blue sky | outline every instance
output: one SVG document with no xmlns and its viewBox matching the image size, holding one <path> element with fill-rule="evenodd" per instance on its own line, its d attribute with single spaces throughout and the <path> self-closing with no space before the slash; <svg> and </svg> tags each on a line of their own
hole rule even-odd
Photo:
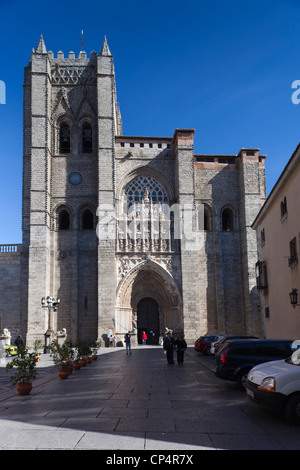
<svg viewBox="0 0 300 470">
<path fill-rule="evenodd" d="M 237 154 L 241 147 L 260 148 L 260 152 L 267 155 L 266 166 L 267 192 L 269 193 L 300 140 L 300 106 L 292 103 L 292 82 L 300 79 L 300 0 L 265 0 L 246 2 L 239 0 L 171 0 L 153 0 L 149 2 L 133 0 L 97 1 L 70 1 L 0 0 L 1 35 L 0 48 L 1 59 L 0 78 L 6 85 L 6 104 L 0 104 L 1 143 L 0 148 L 0 243 L 21 243 L 22 194 L 23 71 L 30 59 L 31 50 L 37 46 L 41 34 L 43 34 L 47 50 L 79 53 L 81 29 L 86 40 L 85 50 L 89 56 L 92 50 L 99 52 L 105 34 L 114 57 L 118 98 L 123 121 L 123 135 L 172 136 L 175 128 L 195 128 L 195 153 L 214 154 Z"/>
</svg>

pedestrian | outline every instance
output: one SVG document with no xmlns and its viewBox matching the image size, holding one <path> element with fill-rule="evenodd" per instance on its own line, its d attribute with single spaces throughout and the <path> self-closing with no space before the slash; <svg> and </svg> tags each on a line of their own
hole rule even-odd
<svg viewBox="0 0 300 470">
<path fill-rule="evenodd" d="M 143 331 L 142 334 L 142 344 L 145 345 L 147 340 L 147 335 L 145 331 Z"/>
<path fill-rule="evenodd" d="M 130 332 L 126 333 L 125 337 L 124 341 L 125 339 L 126 349 L 126 355 L 128 355 L 128 351 L 131 356 L 131 337 L 129 333 Z"/>
<path fill-rule="evenodd" d="M 177 353 L 177 361 L 179 365 L 184 363 L 184 353 L 187 348 L 187 346 L 186 342 L 181 334 L 179 334 L 177 339 L 175 342 L 175 349 Z"/>
<path fill-rule="evenodd" d="M 168 364 L 174 364 L 174 360 L 173 356 L 174 350 L 174 344 L 175 342 L 173 337 L 172 336 L 171 331 L 168 331 L 168 332 L 164 340 L 163 347 L 164 351 L 166 354 Z"/>
<path fill-rule="evenodd" d="M 22 348 L 23 346 L 24 341 L 23 340 L 21 336 L 22 335 L 18 335 L 18 336 L 15 341 L 15 345 L 19 348 Z"/>
<path fill-rule="evenodd" d="M 109 341 L 110 345 L 110 347 L 114 347 L 114 339 L 115 339 L 113 335 L 110 335 Z"/>
</svg>

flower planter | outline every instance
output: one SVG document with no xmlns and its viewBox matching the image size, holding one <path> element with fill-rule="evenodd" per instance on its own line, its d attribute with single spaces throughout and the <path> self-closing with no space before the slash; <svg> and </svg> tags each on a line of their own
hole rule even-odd
<svg viewBox="0 0 300 470">
<path fill-rule="evenodd" d="M 87 364 L 86 360 L 84 359 L 80 359 L 79 362 L 80 367 L 85 367 Z"/>
<path fill-rule="evenodd" d="M 70 374 L 70 371 L 68 370 L 60 370 L 59 369 L 58 374 L 61 380 L 62 379 L 67 379 Z"/>
<path fill-rule="evenodd" d="M 89 357 L 87 358 L 86 359 L 86 360 L 89 365 L 92 361 L 93 360 Z"/>
<path fill-rule="evenodd" d="M 19 394 L 22 395 L 27 395 L 31 392 L 32 388 L 32 383 L 30 382 L 26 382 L 22 383 L 17 383 L 16 387 Z"/>
<path fill-rule="evenodd" d="M 92 354 L 92 360 L 97 360 L 98 359 L 98 355 L 94 354 L 93 356 Z"/>
<path fill-rule="evenodd" d="M 80 370 L 81 366 L 80 366 L 79 362 L 74 362 L 73 367 L 74 370 Z"/>
</svg>

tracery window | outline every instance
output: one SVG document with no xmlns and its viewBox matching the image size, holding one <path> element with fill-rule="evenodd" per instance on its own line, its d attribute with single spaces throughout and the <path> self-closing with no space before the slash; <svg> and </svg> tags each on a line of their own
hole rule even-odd
<svg viewBox="0 0 300 470">
<path fill-rule="evenodd" d="M 140 176 L 130 183 L 125 190 L 125 195 L 127 196 L 128 206 L 129 207 L 134 203 L 138 203 L 144 201 L 152 201 L 152 203 L 168 203 L 168 198 L 166 193 L 162 186 L 156 180 L 149 176 Z"/>
<path fill-rule="evenodd" d="M 118 225 L 118 243 L 120 251 L 133 251 L 137 252 L 144 251 L 171 251 L 175 249 L 174 236 L 173 232 L 174 230 L 173 214 L 169 210 L 169 202 L 167 194 L 162 185 L 156 180 L 150 176 L 139 176 L 133 180 L 126 186 L 124 191 L 125 199 L 122 209 L 124 218 L 119 220 Z"/>
</svg>

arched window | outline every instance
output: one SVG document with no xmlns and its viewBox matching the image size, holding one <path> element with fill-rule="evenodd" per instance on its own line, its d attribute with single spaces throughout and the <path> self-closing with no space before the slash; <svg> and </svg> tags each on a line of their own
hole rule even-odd
<svg viewBox="0 0 300 470">
<path fill-rule="evenodd" d="M 86 209 L 82 214 L 82 229 L 84 230 L 93 229 L 94 227 L 94 220 L 93 213 L 88 209 Z"/>
<path fill-rule="evenodd" d="M 234 214 L 232 209 L 230 208 L 225 208 L 222 213 L 222 230 L 225 231 L 229 232 L 234 230 Z"/>
<path fill-rule="evenodd" d="M 69 123 L 63 122 L 60 124 L 59 133 L 59 152 L 62 153 L 70 153 L 71 145 L 70 132 L 70 128 L 68 124 Z"/>
<path fill-rule="evenodd" d="M 128 206 L 130 206 L 135 203 L 151 201 L 154 203 L 168 203 L 168 198 L 166 193 L 163 187 L 155 180 L 149 176 L 140 176 L 135 179 L 127 186 L 125 190 L 125 194 L 127 198 Z"/>
<path fill-rule="evenodd" d="M 284 217 L 287 213 L 287 201 L 285 196 L 282 202 L 281 200 L 281 217 Z"/>
<path fill-rule="evenodd" d="M 203 231 L 210 231 L 212 230 L 211 225 L 212 224 L 211 219 L 211 210 L 206 204 L 200 203 L 197 209 L 198 229 L 198 230 Z"/>
<path fill-rule="evenodd" d="M 85 153 L 91 153 L 92 151 L 93 140 L 92 137 L 92 128 L 90 123 L 89 122 L 85 122 L 82 127 L 82 152 Z"/>
<path fill-rule="evenodd" d="M 59 230 L 69 230 L 70 228 L 70 216 L 69 212 L 65 209 L 64 209 L 60 211 L 58 217 L 58 226 Z"/>
</svg>

